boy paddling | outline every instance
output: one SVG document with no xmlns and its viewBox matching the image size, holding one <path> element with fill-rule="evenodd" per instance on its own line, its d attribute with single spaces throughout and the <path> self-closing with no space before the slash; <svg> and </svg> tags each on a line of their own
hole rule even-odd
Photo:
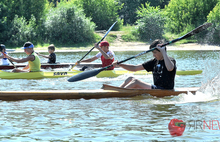
<svg viewBox="0 0 220 142">
<path fill-rule="evenodd" d="M 24 49 L 24 51 L 28 56 L 28 57 L 20 59 L 16 58 L 14 58 L 6 54 L 4 56 L 9 59 L 15 62 L 20 63 L 28 62 L 28 65 L 22 69 L 15 69 L 11 71 L 14 72 L 36 72 L 40 71 L 41 65 L 40 60 L 38 56 L 34 51 L 34 46 L 31 42 L 27 42 L 23 45 L 22 49 Z"/>
<path fill-rule="evenodd" d="M 106 41 L 102 41 L 100 44 L 100 45 L 95 44 L 95 48 L 97 48 L 100 52 L 95 55 L 95 56 L 88 59 L 82 60 L 81 62 L 91 62 L 99 58 L 101 58 L 102 63 L 102 67 L 104 67 L 112 64 L 114 60 L 115 55 L 113 51 L 109 50 L 109 43 Z M 113 67 L 109 68 L 108 69 L 108 70 L 112 70 L 115 68 Z M 79 61 L 77 61 L 78 62 L 79 64 Z"/>
</svg>

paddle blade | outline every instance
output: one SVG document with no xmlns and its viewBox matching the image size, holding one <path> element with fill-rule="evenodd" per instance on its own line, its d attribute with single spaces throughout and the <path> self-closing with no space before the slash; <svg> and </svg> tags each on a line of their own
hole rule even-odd
<svg viewBox="0 0 220 142">
<path fill-rule="evenodd" d="M 75 75 L 68 79 L 69 82 L 74 82 L 82 80 L 95 76 L 100 73 L 103 69 L 97 69 L 93 70 L 85 71 L 76 75 Z"/>
<path fill-rule="evenodd" d="M 183 36 L 184 39 L 189 37 L 204 30 L 211 26 L 213 24 L 211 23 L 206 23 L 202 25 L 201 25 L 192 31 Z"/>
<path fill-rule="evenodd" d="M 168 44 L 174 43 L 183 39 L 185 39 L 192 36 L 193 35 L 194 35 L 206 29 L 212 25 L 212 23 L 206 23 L 202 25 L 201 25 L 193 30 L 184 35 L 183 36 L 173 40 L 162 45 L 163 46 L 170 45 Z"/>
</svg>

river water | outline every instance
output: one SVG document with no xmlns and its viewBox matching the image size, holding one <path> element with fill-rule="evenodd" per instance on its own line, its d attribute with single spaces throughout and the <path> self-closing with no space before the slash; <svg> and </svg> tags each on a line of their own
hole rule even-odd
<svg viewBox="0 0 220 142">
<path fill-rule="evenodd" d="M 149 140 L 164 141 L 180 140 L 193 141 L 209 141 L 211 140 L 220 141 L 220 131 L 219 116 L 220 112 L 219 89 L 218 85 L 220 81 L 219 76 L 220 60 L 218 51 L 168 51 L 169 56 L 174 57 L 177 62 L 177 70 L 203 70 L 202 74 L 196 75 L 176 76 L 175 83 L 175 87 L 201 87 L 199 91 L 194 95 L 190 94 L 183 94 L 173 97 L 157 98 L 145 95 L 129 98 L 118 98 L 96 99 L 84 100 L 86 99 L 72 100 L 33 100 L 11 101 L 0 101 L 0 141 L 53 141 L 145 141 Z M 133 76 L 147 82 L 152 83 L 152 75 L 138 75 L 126 74 L 115 78 L 99 78 L 93 77 L 86 80 L 73 83 L 67 82 L 68 77 L 60 78 L 29 80 L 23 79 L 1 79 L 1 91 L 18 90 L 91 90 L 101 88 L 103 83 L 116 86 L 120 85 L 128 76 Z M 168 125 L 172 118 L 182 119 L 186 123 L 186 127 L 182 136 L 178 137 L 173 137 L 169 134 Z M 86 52 L 73 52 L 71 53 L 57 52 L 57 61 L 63 63 L 75 62 L 85 55 Z M 131 64 L 140 64 L 147 60 L 152 58 L 152 54 L 148 53 L 137 58 L 125 62 Z M 117 61 L 123 60 L 139 53 L 137 52 L 115 52 Z M 21 58 L 27 55 L 19 53 L 10 53 L 11 56 Z M 88 57 L 94 56 L 97 52 L 92 52 Z M 42 63 L 47 59 L 41 58 Z M 46 55 L 49 53 L 43 53 Z"/>
</svg>

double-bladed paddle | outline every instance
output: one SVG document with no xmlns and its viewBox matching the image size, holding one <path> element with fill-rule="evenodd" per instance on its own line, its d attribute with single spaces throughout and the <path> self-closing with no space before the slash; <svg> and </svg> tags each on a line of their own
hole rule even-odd
<svg viewBox="0 0 220 142">
<path fill-rule="evenodd" d="M 100 69 L 91 70 L 87 71 L 85 71 L 76 75 L 75 75 L 68 79 L 69 82 L 74 82 L 89 78 L 95 76 L 100 73 L 100 72 L 109 68 L 113 66 L 114 65 L 111 65 L 104 67 Z M 166 43 L 161 46 L 162 47 L 178 41 L 192 36 L 193 35 L 202 31 L 212 25 L 211 23 L 206 23 L 202 25 L 201 25 L 190 32 L 181 37 L 178 38 Z M 121 61 L 117 63 L 119 64 L 125 62 L 129 60 L 137 57 L 152 51 L 156 49 L 157 48 L 152 48 L 152 49 L 145 51 L 129 58 Z"/>
<path fill-rule="evenodd" d="M 91 51 L 89 51 L 77 62 L 75 64 L 70 70 L 72 70 L 78 63 L 79 62 L 85 58 L 95 47 L 95 46 L 91 49 L 89 50 Z M 114 23 L 113 24 L 108 30 L 104 36 L 102 38 L 97 44 L 99 44 L 108 34 L 117 22 L 117 21 Z"/>
</svg>

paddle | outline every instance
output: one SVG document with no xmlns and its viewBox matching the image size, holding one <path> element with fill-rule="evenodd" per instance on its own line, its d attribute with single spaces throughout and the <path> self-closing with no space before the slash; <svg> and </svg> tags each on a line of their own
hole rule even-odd
<svg viewBox="0 0 220 142">
<path fill-rule="evenodd" d="M 78 63 L 79 62 L 85 58 L 95 47 L 95 46 L 91 49 L 89 49 L 91 50 L 87 52 L 79 61 L 74 64 L 74 66 L 69 70 L 72 70 Z M 102 38 L 97 44 L 99 44 L 108 34 L 117 22 L 117 21 L 114 23 L 113 24 L 108 30 L 104 36 Z"/>
<path fill-rule="evenodd" d="M 105 67 L 104 67 L 100 69 L 91 70 L 82 72 L 82 73 L 76 75 L 71 77 L 71 78 L 68 79 L 69 82 L 74 82 L 89 78 L 95 76 L 100 73 L 100 72 L 109 68 L 113 66 L 114 65 L 110 65 Z M 162 45 L 162 46 L 160 47 L 165 46 L 178 41 L 189 37 L 197 33 L 198 33 L 212 25 L 211 23 L 206 23 L 202 25 L 201 25 L 195 29 L 188 33 L 183 36 L 173 40 Z M 145 51 L 129 58 L 121 61 L 117 63 L 119 64 L 125 62 L 129 60 L 137 57 L 152 51 L 156 49 L 157 48 L 152 48 L 152 49 Z"/>
</svg>

